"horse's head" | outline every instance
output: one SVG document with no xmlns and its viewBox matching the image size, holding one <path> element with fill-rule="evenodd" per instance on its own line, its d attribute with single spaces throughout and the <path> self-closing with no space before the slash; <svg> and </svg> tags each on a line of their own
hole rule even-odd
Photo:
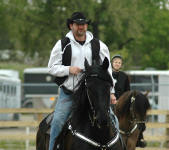
<svg viewBox="0 0 169 150">
<path fill-rule="evenodd" d="M 133 91 L 131 94 L 131 105 L 130 110 L 132 115 L 133 113 L 133 120 L 137 120 L 135 121 L 139 123 L 140 120 L 140 123 L 146 119 L 146 116 L 147 112 L 150 108 L 150 104 L 146 94 L 145 95 L 142 93 L 137 91 Z"/>
<path fill-rule="evenodd" d="M 101 65 L 96 64 L 91 66 L 89 65 L 87 60 L 85 60 L 85 83 L 86 91 L 89 107 L 89 115 L 93 124 L 96 123 L 97 126 L 100 127 L 105 126 L 103 125 L 108 125 L 109 119 L 110 100 L 110 90 L 113 83 L 112 79 L 108 71 L 109 62 L 107 58 L 106 57 Z"/>
<path fill-rule="evenodd" d="M 118 118 L 126 116 L 129 118 L 132 123 L 133 121 L 139 123 L 144 122 L 144 121 L 146 118 L 147 111 L 150 109 L 150 104 L 146 94 L 145 95 L 142 93 L 138 91 L 127 91 L 120 97 L 116 106 L 116 113 L 118 117 Z"/>
</svg>

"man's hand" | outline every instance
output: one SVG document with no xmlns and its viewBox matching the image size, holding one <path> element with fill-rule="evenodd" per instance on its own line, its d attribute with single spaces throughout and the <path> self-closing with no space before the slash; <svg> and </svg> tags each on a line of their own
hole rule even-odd
<svg viewBox="0 0 169 150">
<path fill-rule="evenodd" d="M 112 104 L 116 104 L 117 102 L 116 98 L 114 94 L 111 94 L 110 97 L 110 103 Z"/>
<path fill-rule="evenodd" d="M 72 66 L 69 67 L 69 72 L 74 75 L 76 75 L 82 71 L 83 70 L 78 67 Z"/>
</svg>

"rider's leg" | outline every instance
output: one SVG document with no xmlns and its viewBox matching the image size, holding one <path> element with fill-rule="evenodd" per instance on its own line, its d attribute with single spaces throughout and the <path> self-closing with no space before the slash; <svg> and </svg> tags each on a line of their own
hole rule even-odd
<svg viewBox="0 0 169 150">
<path fill-rule="evenodd" d="M 111 110 L 113 109 L 114 110 L 115 105 L 114 107 L 114 105 L 110 107 L 110 117 L 112 120 L 112 122 L 115 126 L 118 131 L 119 131 L 119 122 L 117 117 L 114 113 L 114 111 Z M 122 138 L 121 134 L 120 133 L 120 138 L 122 145 L 123 149 L 126 150 L 126 146 Z"/>
<path fill-rule="evenodd" d="M 111 106 L 110 109 L 110 118 L 112 119 L 112 123 L 116 125 L 115 126 L 119 131 L 119 123 L 118 119 L 112 110 Z"/>
<path fill-rule="evenodd" d="M 71 95 L 68 95 L 64 93 L 62 89 L 60 89 L 60 92 L 59 97 L 56 104 L 53 118 L 51 125 L 50 137 L 49 146 L 49 150 L 53 150 L 54 144 L 57 137 L 61 131 L 63 127 L 71 112 L 72 103 L 72 99 Z"/>
</svg>

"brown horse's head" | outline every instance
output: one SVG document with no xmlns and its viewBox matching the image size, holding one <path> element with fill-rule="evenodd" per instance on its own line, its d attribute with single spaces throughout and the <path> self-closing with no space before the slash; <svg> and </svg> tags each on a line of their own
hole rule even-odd
<svg viewBox="0 0 169 150">
<path fill-rule="evenodd" d="M 119 118 L 122 117 L 127 116 L 131 118 L 132 119 L 134 119 L 142 121 L 145 119 L 147 112 L 150 108 L 150 104 L 146 94 L 144 94 L 138 91 L 128 91 L 124 93 L 119 99 L 116 106 L 116 113 Z"/>
<path fill-rule="evenodd" d="M 135 150 L 136 145 L 140 132 L 142 132 L 141 126 L 144 126 L 145 121 L 147 112 L 150 108 L 150 104 L 146 94 L 142 94 L 141 92 L 137 91 L 127 91 L 119 98 L 117 103 L 116 106 L 116 114 L 119 120 L 120 129 L 123 139 L 125 142 L 128 150 L 133 149 L 131 150 Z"/>
</svg>

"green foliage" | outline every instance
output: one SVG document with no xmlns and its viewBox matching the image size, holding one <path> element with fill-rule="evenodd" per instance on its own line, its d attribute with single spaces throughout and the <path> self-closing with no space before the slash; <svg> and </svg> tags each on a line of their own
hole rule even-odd
<svg viewBox="0 0 169 150">
<path fill-rule="evenodd" d="M 166 6 L 167 0 L 155 0 L 151 1 L 143 0 L 139 1 L 135 0 L 87 0 L 83 1 L 75 0 L 71 1 L 65 0 L 60 1 L 58 0 L 34 0 L 30 1 L 24 0 L 7 0 L 9 1 L 2 0 L 0 3 L 0 45 L 0 49 L 22 50 L 26 56 L 34 57 L 35 53 L 38 53 L 39 57 L 35 65 L 46 66 L 49 58 L 50 52 L 57 40 L 65 36 L 68 29 L 66 25 L 66 19 L 75 11 L 83 11 L 92 22 L 89 28 L 94 34 L 97 37 L 106 43 L 112 53 L 121 53 L 125 59 L 125 64 L 124 68 L 139 68 L 154 67 L 157 69 L 169 69 L 168 57 L 169 29 L 169 11 Z M 163 56 L 161 57 L 155 55 L 157 55 Z"/>
<path fill-rule="evenodd" d="M 147 22 L 147 25 L 144 31 L 144 35 L 140 42 L 139 48 L 142 53 L 143 56 L 147 56 L 142 58 L 141 63 L 145 67 L 149 65 L 150 66 L 159 69 L 169 69 L 168 65 L 169 55 L 168 47 L 169 43 L 169 39 L 168 34 L 169 36 L 169 11 L 167 10 L 163 10 L 159 9 L 159 10 L 154 12 L 154 13 L 151 17 L 151 22 Z"/>
</svg>

